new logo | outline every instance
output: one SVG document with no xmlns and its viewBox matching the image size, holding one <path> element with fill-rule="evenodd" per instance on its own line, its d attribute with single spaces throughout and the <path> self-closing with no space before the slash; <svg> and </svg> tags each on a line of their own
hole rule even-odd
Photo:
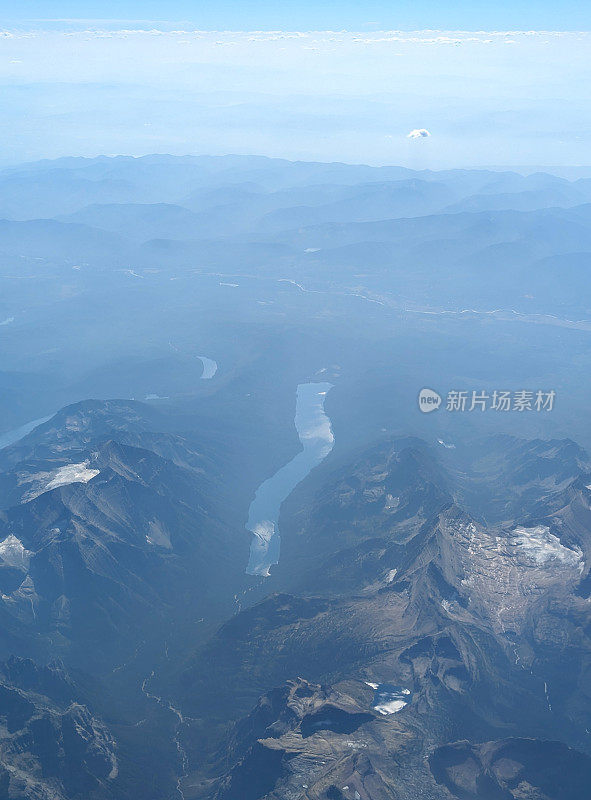
<svg viewBox="0 0 591 800">
<path fill-rule="evenodd" d="M 442 402 L 441 396 L 435 391 L 429 388 L 424 388 L 419 392 L 418 399 L 419 410 L 424 413 L 429 413 L 438 409 Z"/>
</svg>

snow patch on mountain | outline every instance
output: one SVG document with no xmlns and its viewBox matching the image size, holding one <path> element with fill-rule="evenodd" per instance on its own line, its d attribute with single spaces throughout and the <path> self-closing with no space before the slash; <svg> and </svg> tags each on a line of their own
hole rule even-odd
<svg viewBox="0 0 591 800">
<path fill-rule="evenodd" d="M 23 502 L 28 502 L 47 492 L 57 488 L 76 483 L 86 483 L 99 474 L 100 470 L 89 468 L 89 461 L 85 461 L 80 463 L 64 465 L 53 471 L 48 473 L 41 473 L 28 477 L 26 482 L 36 482 L 36 486 L 23 496 Z"/>
<path fill-rule="evenodd" d="M 388 684 L 378 684 L 375 690 L 374 700 L 372 706 L 375 711 L 382 715 L 390 715 L 396 713 L 401 710 L 407 705 L 411 695 L 411 690 Z"/>
<path fill-rule="evenodd" d="M 12 534 L 11 534 L 0 543 L 0 559 L 5 565 L 16 568 L 26 570 L 28 569 L 29 564 L 32 553 L 25 548 L 20 540 Z"/>
<path fill-rule="evenodd" d="M 167 549 L 172 549 L 172 546 L 169 533 L 165 529 L 161 522 L 156 519 L 149 522 L 149 532 L 146 536 L 147 543 L 151 545 L 163 547 Z"/>
<path fill-rule="evenodd" d="M 583 554 L 578 548 L 572 549 L 563 545 L 558 537 L 552 534 L 547 526 L 539 525 L 531 528 L 519 526 L 514 530 L 513 542 L 525 551 L 528 556 L 538 565 L 543 565 L 553 562 L 559 562 L 567 566 L 583 568 Z"/>
</svg>

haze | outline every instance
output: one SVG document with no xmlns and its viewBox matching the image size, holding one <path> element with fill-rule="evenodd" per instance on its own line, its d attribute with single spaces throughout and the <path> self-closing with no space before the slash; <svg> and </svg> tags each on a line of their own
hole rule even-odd
<svg viewBox="0 0 591 800">
<path fill-rule="evenodd" d="M 296 159 L 400 164 L 416 168 L 495 165 L 578 165 L 587 163 L 591 134 L 591 75 L 588 32 L 490 32 L 470 33 L 366 31 L 362 32 L 225 32 L 171 29 L 173 23 L 148 30 L 146 24 L 118 21 L 104 22 L 9 23 L 0 40 L 0 90 L 3 95 L 2 130 L 4 145 L 1 157 L 4 164 L 70 155 L 173 153 L 260 154 Z M 408 138 L 410 131 L 425 128 L 431 136 Z"/>
</svg>

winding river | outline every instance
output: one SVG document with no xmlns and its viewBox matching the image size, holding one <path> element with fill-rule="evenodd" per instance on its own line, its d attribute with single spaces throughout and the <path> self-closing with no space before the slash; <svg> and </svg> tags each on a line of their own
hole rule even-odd
<svg viewBox="0 0 591 800">
<path fill-rule="evenodd" d="M 294 489 L 330 452 L 335 442 L 330 421 L 324 410 L 325 396 L 332 387 L 331 383 L 307 383 L 298 385 L 296 406 L 295 425 L 303 449 L 291 460 L 260 486 L 250 507 L 246 528 L 255 535 L 251 543 L 249 563 L 246 570 L 247 574 L 268 576 L 271 565 L 278 564 L 280 547 L 280 536 L 278 528 L 278 522 L 281 505 Z"/>
</svg>

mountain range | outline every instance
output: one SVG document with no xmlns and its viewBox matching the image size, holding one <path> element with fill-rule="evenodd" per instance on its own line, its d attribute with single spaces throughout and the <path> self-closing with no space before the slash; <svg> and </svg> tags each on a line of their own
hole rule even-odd
<svg viewBox="0 0 591 800">
<path fill-rule="evenodd" d="M 40 161 L 0 172 L 0 753 L 0 798 L 37 800 L 584 800 L 591 777 L 591 438 L 587 422 L 591 387 L 589 271 L 591 254 L 590 180 L 495 170 L 412 171 L 405 168 L 295 162 L 246 156 L 204 157 L 153 156 Z M 452 411 L 445 406 L 447 392 L 554 391 L 552 411 Z M 246 574 L 253 537 L 274 542 L 268 575 Z M 303 481 L 289 479 L 309 440 L 323 444 Z M 254 501 L 272 478 L 279 491 L 261 519 L 249 520 Z M 422 415 L 416 397 L 427 386 L 443 399 L 436 413 Z M 302 386 L 312 388 L 315 406 L 301 408 Z"/>
</svg>

